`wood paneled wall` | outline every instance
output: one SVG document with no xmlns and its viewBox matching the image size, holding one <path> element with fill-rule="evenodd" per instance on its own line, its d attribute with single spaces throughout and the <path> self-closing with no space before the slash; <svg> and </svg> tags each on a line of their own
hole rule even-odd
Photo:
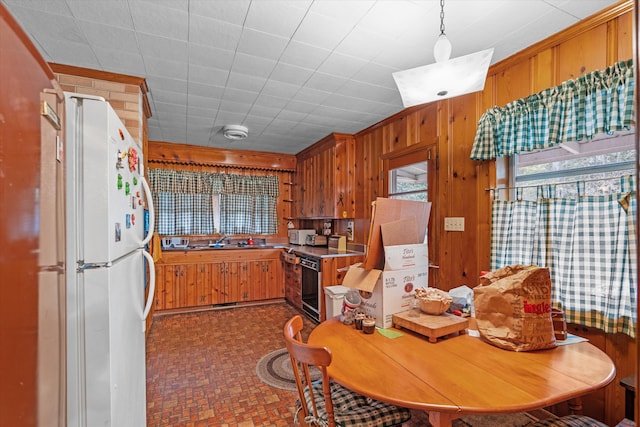
<svg viewBox="0 0 640 427">
<path fill-rule="evenodd" d="M 430 255 L 431 261 L 439 266 L 435 286 L 445 290 L 465 284 L 474 288 L 480 271 L 490 268 L 490 214 L 491 198 L 487 188 L 508 184 L 508 177 L 502 163 L 493 161 L 473 161 L 469 159 L 478 120 L 487 109 L 495 105 L 499 106 L 593 71 L 633 57 L 633 1 L 626 0 L 518 53 L 490 67 L 484 91 L 430 104 L 409 108 L 356 134 L 356 215 L 355 240 L 366 242 L 371 213 L 370 204 L 378 196 L 383 196 L 382 157 L 400 153 L 408 147 L 437 144 L 437 194 L 433 203 L 431 240 L 438 250 Z M 622 388 L 618 384 L 620 378 L 633 373 L 637 359 L 633 341 L 626 335 L 605 336 L 602 346 L 617 364 L 618 374 L 616 379 L 605 391 L 605 423 L 613 425 L 623 418 L 622 404 L 623 398 Z M 444 217 L 465 217 L 465 232 L 444 231 Z"/>
</svg>

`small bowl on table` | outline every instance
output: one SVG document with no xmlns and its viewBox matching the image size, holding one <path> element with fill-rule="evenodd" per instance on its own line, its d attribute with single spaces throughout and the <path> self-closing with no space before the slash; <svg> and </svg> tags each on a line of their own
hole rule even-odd
<svg viewBox="0 0 640 427">
<path fill-rule="evenodd" d="M 420 303 L 420 310 L 426 314 L 435 315 L 441 315 L 448 309 L 452 301 L 451 297 L 448 293 L 436 288 L 421 288 L 416 290 L 416 296 Z"/>
<path fill-rule="evenodd" d="M 440 315 L 445 312 L 449 308 L 451 301 L 436 300 L 422 299 L 420 302 L 420 307 L 421 311 L 427 314 L 434 315 Z"/>
</svg>

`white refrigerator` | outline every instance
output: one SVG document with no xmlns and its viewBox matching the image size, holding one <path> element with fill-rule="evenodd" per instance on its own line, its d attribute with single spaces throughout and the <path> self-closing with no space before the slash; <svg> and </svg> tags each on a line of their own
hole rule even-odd
<svg viewBox="0 0 640 427">
<path fill-rule="evenodd" d="M 144 249 L 153 232 L 153 209 L 151 196 L 142 171 L 142 149 L 134 141 L 108 102 L 102 98 L 65 92 L 66 126 L 65 130 L 67 267 L 67 405 L 68 427 L 93 427 L 145 427 L 146 421 L 145 322 L 153 299 L 155 274 L 152 258 Z M 145 200 L 150 211 L 148 233 L 144 236 L 144 208 Z M 149 276 L 149 294 L 146 300 L 144 296 L 147 272 Z"/>
</svg>

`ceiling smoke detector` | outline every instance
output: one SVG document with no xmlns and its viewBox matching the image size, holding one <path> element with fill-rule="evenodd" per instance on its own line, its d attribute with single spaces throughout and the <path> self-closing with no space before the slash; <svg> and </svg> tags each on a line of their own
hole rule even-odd
<svg viewBox="0 0 640 427">
<path fill-rule="evenodd" d="M 240 125 L 225 125 L 222 130 L 223 135 L 226 139 L 233 140 L 239 140 L 247 138 L 248 134 L 248 128 L 244 126 Z"/>
</svg>

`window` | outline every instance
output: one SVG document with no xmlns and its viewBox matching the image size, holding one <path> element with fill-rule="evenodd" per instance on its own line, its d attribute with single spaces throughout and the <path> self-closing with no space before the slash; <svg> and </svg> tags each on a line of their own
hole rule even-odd
<svg viewBox="0 0 640 427">
<path fill-rule="evenodd" d="M 403 199 L 428 202 L 427 162 L 428 161 L 424 161 L 396 168 L 389 171 L 389 198 Z"/>
<path fill-rule="evenodd" d="M 578 197 L 578 187 L 575 182 L 580 181 L 584 183 L 585 190 L 583 195 L 591 195 L 608 194 L 613 192 L 620 191 L 620 177 L 635 174 L 635 158 L 634 135 L 631 131 L 626 133 L 602 136 L 591 141 L 579 143 L 566 143 L 561 146 L 529 153 L 521 153 L 512 157 L 512 187 L 522 187 L 520 198 L 527 200 L 535 200 L 538 196 L 538 186 L 546 184 L 557 184 L 554 188 L 554 197 L 561 198 Z"/>
<path fill-rule="evenodd" d="M 173 235 L 248 234 L 258 235 L 277 234 L 277 200 L 279 193 L 278 176 L 252 176 L 159 169 L 151 169 L 149 173 L 151 189 L 156 209 L 156 228 L 160 235 Z"/>
</svg>

